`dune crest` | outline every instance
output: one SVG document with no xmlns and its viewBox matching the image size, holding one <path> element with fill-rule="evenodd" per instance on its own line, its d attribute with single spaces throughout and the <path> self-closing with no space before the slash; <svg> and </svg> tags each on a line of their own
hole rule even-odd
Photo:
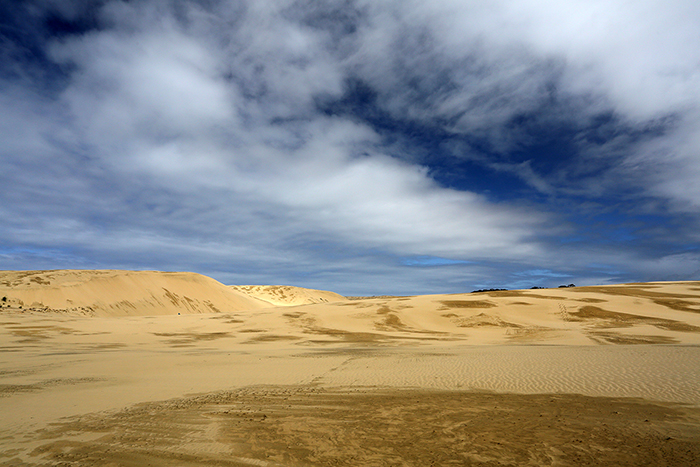
<svg viewBox="0 0 700 467">
<path fill-rule="evenodd" d="M 243 286 L 228 286 L 233 290 L 243 293 L 249 296 L 266 302 L 273 306 L 292 306 L 334 302 L 346 301 L 347 298 L 334 292 L 304 288 L 293 286 L 281 286 L 277 285 L 273 286 L 263 285 L 247 285 Z"/>
<path fill-rule="evenodd" d="M 42 312 L 57 312 L 98 316 L 125 316 L 168 315 L 227 312 L 258 309 L 270 306 L 265 302 L 231 289 L 211 278 L 196 273 L 178 272 L 101 270 L 54 270 L 50 271 L 0 271 L 0 300 L 4 297 L 3 308 Z"/>
</svg>

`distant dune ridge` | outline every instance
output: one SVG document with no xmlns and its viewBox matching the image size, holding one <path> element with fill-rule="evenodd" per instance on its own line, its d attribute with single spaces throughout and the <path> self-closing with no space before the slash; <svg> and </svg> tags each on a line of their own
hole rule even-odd
<svg viewBox="0 0 700 467">
<path fill-rule="evenodd" d="M 497 343 L 537 343 L 591 345 L 602 343 L 631 344 L 691 344 L 700 343 L 700 282 L 675 282 L 547 289 L 401 297 L 378 297 L 351 301 L 336 293 L 291 286 L 267 286 L 263 285 L 227 286 L 203 275 L 185 272 L 94 270 L 56 270 L 52 271 L 0 271 L 0 297 L 4 311 L 55 312 L 95 316 L 137 316 L 222 313 L 244 313 L 251 318 L 259 310 L 294 307 L 294 312 L 267 312 L 251 322 L 257 338 L 304 340 L 324 335 L 335 341 L 382 341 L 430 336 L 437 340 L 468 340 L 470 344 Z M 240 332 L 249 332 L 242 324 Z"/>
<path fill-rule="evenodd" d="M 266 302 L 273 306 L 291 306 L 311 304 L 343 301 L 347 300 L 346 297 L 333 292 L 290 286 L 279 286 L 257 285 L 249 286 L 230 286 L 231 289 Z"/>
<path fill-rule="evenodd" d="M 0 299 L 6 296 L 5 307 L 33 311 L 78 313 L 96 316 L 137 316 L 229 312 L 260 309 L 275 306 L 290 306 L 347 300 L 342 296 L 332 292 L 289 286 L 226 286 L 211 278 L 195 273 L 179 272 L 102 270 L 52 270 L 48 271 L 0 271 Z"/>
<path fill-rule="evenodd" d="M 8 298 L 7 305 L 37 311 L 71 312 L 99 316 L 188 314 L 193 313 L 213 313 L 227 311 L 252 310 L 267 307 L 268 303 L 231 289 L 213 279 L 199 274 L 183 272 L 129 271 L 107 270 L 57 270 L 53 271 L 0 271 L 0 300 L 3 296 Z"/>
</svg>

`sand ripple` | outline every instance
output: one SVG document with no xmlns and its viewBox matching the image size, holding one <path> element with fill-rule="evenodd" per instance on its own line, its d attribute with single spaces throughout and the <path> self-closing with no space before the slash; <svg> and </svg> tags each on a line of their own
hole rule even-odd
<svg viewBox="0 0 700 467">
<path fill-rule="evenodd" d="M 603 346 L 596 347 L 496 346 L 475 348 L 457 348 L 441 353 L 416 354 L 395 350 L 355 357 L 341 366 L 317 379 L 320 383 L 331 386 L 374 386 L 482 390 L 530 394 L 541 393 L 574 393 L 595 396 L 626 397 L 639 397 L 661 401 L 674 401 L 700 405 L 700 348 L 672 346 Z"/>
</svg>

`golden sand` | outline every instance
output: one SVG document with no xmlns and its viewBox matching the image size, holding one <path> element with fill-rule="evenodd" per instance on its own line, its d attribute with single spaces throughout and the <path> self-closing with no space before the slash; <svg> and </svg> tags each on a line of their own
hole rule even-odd
<svg viewBox="0 0 700 467">
<path fill-rule="evenodd" d="M 269 466 L 380 465 L 700 465 L 700 282 L 685 282 L 348 300 L 329 292 L 289 287 L 241 286 L 231 288 L 197 274 L 109 271 L 0 272 L 0 349 L 0 465 L 264 465 Z"/>
</svg>

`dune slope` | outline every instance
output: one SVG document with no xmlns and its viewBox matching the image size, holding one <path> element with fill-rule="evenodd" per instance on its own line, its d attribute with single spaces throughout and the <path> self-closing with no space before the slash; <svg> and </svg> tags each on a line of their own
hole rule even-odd
<svg viewBox="0 0 700 467">
<path fill-rule="evenodd" d="M 99 316 L 136 316 L 228 312 L 264 308 L 270 304 L 231 289 L 209 277 L 193 273 L 177 272 L 96 270 L 57 270 L 53 271 L 0 271 L 0 300 L 5 299 L 1 304 L 6 309 L 53 312 L 65 312 Z"/>
<path fill-rule="evenodd" d="M 256 331 L 255 338 L 263 340 L 283 337 L 316 345 L 342 343 L 390 345 L 414 341 L 431 342 L 435 345 L 449 345 L 458 341 L 470 345 L 533 344 L 564 345 L 637 344 L 700 344 L 700 283 L 682 283 L 678 282 L 553 289 L 375 298 L 296 306 L 293 310 L 269 312 L 248 317 L 240 326 L 242 332 L 248 326 Z"/>
<path fill-rule="evenodd" d="M 290 286 L 246 285 L 248 286 L 230 286 L 231 289 L 245 294 L 257 299 L 267 302 L 273 306 L 292 306 L 321 303 L 345 301 L 348 300 L 343 296 L 333 292 Z"/>
</svg>

